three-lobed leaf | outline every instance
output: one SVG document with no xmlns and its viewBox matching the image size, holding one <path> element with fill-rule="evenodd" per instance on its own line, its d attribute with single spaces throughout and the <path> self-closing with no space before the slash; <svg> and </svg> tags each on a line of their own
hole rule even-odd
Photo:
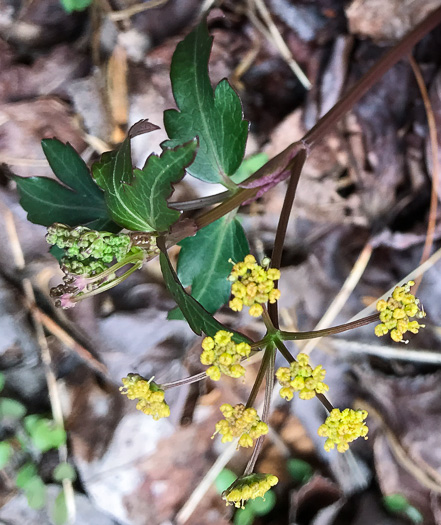
<svg viewBox="0 0 441 525">
<path fill-rule="evenodd" d="M 173 190 L 173 184 L 177 183 L 184 176 L 186 167 L 193 161 L 197 147 L 197 140 L 193 139 L 185 144 L 173 149 L 166 149 L 159 157 L 153 154 L 149 156 L 142 170 L 138 169 L 133 170 L 131 160 L 130 135 L 118 150 L 102 154 L 101 160 L 93 165 L 92 170 L 95 181 L 104 190 L 106 203 L 110 215 L 115 222 L 124 227 L 131 230 L 148 231 L 166 231 L 180 216 L 180 212 L 168 207 L 167 201 Z"/>
<path fill-rule="evenodd" d="M 206 23 L 202 22 L 177 46 L 173 56 L 170 74 L 173 92 L 179 110 L 167 110 L 164 114 L 164 124 L 170 140 L 163 144 L 167 146 L 175 146 L 197 136 L 200 146 L 194 162 L 188 169 L 188 173 L 201 180 L 212 183 L 225 183 L 227 176 L 233 175 L 239 167 L 244 155 L 248 131 L 248 122 L 244 120 L 240 99 L 226 79 L 222 80 L 213 92 L 208 72 L 208 64 L 213 38 L 209 35 Z"/>
<path fill-rule="evenodd" d="M 85 225 L 92 229 L 112 231 L 120 230 L 111 220 L 107 211 L 103 193 L 93 181 L 87 166 L 75 150 L 69 143 L 65 144 L 56 139 L 46 139 L 41 142 L 44 153 L 55 175 L 64 185 L 46 177 L 24 177 L 14 176 L 20 196 L 20 204 L 28 212 L 28 220 L 34 223 L 48 226 L 56 222 L 66 224 L 70 226 Z"/>
<path fill-rule="evenodd" d="M 226 330 L 233 333 L 233 340 L 236 342 L 245 342 L 250 343 L 249 339 L 239 332 L 235 332 L 226 327 L 219 322 L 208 312 L 192 297 L 183 288 L 170 262 L 166 252 L 161 251 L 160 258 L 161 269 L 166 286 L 180 308 L 191 329 L 198 335 L 205 334 L 208 336 L 214 336 L 218 330 Z"/>
<path fill-rule="evenodd" d="M 241 261 L 249 252 L 249 246 L 243 229 L 238 220 L 224 217 L 198 231 L 195 236 L 187 238 L 179 243 L 182 247 L 179 256 L 177 270 L 177 275 L 183 286 L 192 286 L 191 294 L 208 312 L 213 313 L 226 303 L 229 297 L 232 283 L 227 279 L 232 269 L 231 260 L 235 262 Z M 169 315 L 169 319 L 182 319 L 182 313 L 174 309 Z M 199 254 L 204 254 L 203 258 Z"/>
</svg>

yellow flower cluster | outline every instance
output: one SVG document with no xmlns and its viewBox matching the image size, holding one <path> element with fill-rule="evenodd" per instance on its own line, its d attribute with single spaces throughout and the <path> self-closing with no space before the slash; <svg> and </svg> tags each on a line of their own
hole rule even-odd
<svg viewBox="0 0 441 525">
<path fill-rule="evenodd" d="M 202 347 L 203 351 L 199 359 L 203 365 L 212 365 L 205 371 L 212 380 L 217 381 L 220 379 L 222 373 L 228 376 L 235 378 L 242 377 L 245 373 L 245 369 L 240 363 L 241 360 L 248 357 L 251 351 L 250 345 L 244 342 L 237 344 L 232 341 L 233 333 L 222 330 L 216 333 L 214 337 L 206 337 L 202 342 Z"/>
<path fill-rule="evenodd" d="M 274 303 L 280 298 L 280 291 L 274 287 L 274 281 L 280 280 L 280 270 L 273 268 L 265 269 L 256 263 L 256 259 L 251 255 L 247 255 L 243 261 L 234 265 L 231 273 L 228 279 L 233 283 L 231 292 L 234 297 L 229 303 L 230 308 L 234 311 L 241 311 L 244 305 L 250 307 L 249 314 L 254 317 L 259 317 L 263 312 L 262 304 L 267 302 Z"/>
<path fill-rule="evenodd" d="M 300 399 L 306 400 L 315 397 L 318 393 L 322 394 L 330 389 L 323 381 L 327 372 L 321 366 L 317 366 L 313 369 L 309 363 L 309 356 L 305 354 L 301 353 L 297 355 L 297 360 L 291 363 L 289 368 L 285 367 L 280 367 L 276 373 L 276 377 L 282 387 L 280 391 L 280 396 L 288 401 L 293 398 L 294 392 L 298 391 Z"/>
<path fill-rule="evenodd" d="M 331 412 L 324 424 L 321 425 L 318 430 L 318 436 L 327 437 L 324 447 L 328 452 L 337 445 L 337 450 L 342 453 L 349 449 L 349 443 L 360 437 L 367 439 L 368 428 L 364 422 L 368 414 L 366 410 L 355 410 L 347 408 L 342 411 L 335 408 Z"/>
<path fill-rule="evenodd" d="M 383 300 L 378 301 L 376 307 L 380 314 L 379 316 L 381 323 L 375 327 L 375 332 L 376 336 L 380 337 L 390 332 L 390 336 L 392 340 L 398 342 L 403 341 L 403 335 L 408 331 L 414 333 L 418 333 L 419 329 L 426 326 L 420 323 L 416 320 L 409 320 L 414 317 L 419 319 L 424 318 L 426 314 L 420 307 L 420 301 L 414 297 L 410 292 L 410 288 L 415 284 L 414 281 L 410 281 L 402 286 L 397 286 L 387 301 Z"/>
<path fill-rule="evenodd" d="M 234 406 L 227 404 L 223 404 L 220 409 L 225 418 L 216 424 L 216 430 L 214 435 L 219 432 L 222 436 L 222 443 L 231 442 L 235 436 L 240 438 L 237 446 L 246 447 L 252 447 L 255 439 L 268 433 L 268 426 L 259 417 L 255 408 L 246 408 L 242 403 Z"/>
<path fill-rule="evenodd" d="M 170 408 L 164 400 L 164 391 L 155 383 L 152 380 L 148 381 L 138 374 L 128 374 L 127 377 L 122 378 L 123 387 L 120 387 L 120 391 L 127 396 L 129 400 L 139 399 L 136 408 L 146 414 L 152 416 L 154 420 L 158 420 L 164 417 L 168 417 L 170 414 Z"/>
<path fill-rule="evenodd" d="M 230 487 L 223 492 L 222 496 L 227 505 L 232 504 L 237 508 L 243 508 L 246 501 L 260 497 L 263 497 L 269 489 L 278 483 L 278 479 L 276 476 L 269 474 L 262 474 L 258 473 L 238 478 Z"/>
</svg>

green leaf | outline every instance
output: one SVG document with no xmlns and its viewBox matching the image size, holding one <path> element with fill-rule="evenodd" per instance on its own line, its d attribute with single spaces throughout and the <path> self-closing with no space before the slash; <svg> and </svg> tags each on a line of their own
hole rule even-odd
<svg viewBox="0 0 441 525">
<path fill-rule="evenodd" d="M 391 494 L 383 497 L 383 502 L 387 510 L 392 513 L 397 514 L 403 514 L 409 518 L 413 523 L 418 524 L 423 523 L 423 517 L 419 510 L 410 504 L 406 497 L 402 494 Z"/>
<path fill-rule="evenodd" d="M 64 430 L 56 425 L 54 421 L 44 418 L 42 418 L 30 426 L 30 436 L 36 448 L 43 452 L 57 448 L 66 442 L 66 434 Z"/>
<path fill-rule="evenodd" d="M 9 418 L 14 419 L 20 419 L 26 414 L 26 410 L 25 406 L 21 403 L 15 400 L 8 398 L 0 399 L 0 413 L 1 417 Z"/>
<path fill-rule="evenodd" d="M 233 268 L 229 260 L 240 261 L 249 253 L 249 246 L 241 224 L 235 219 L 224 217 L 198 231 L 194 237 L 189 237 L 179 243 L 182 247 L 179 257 L 177 269 L 177 275 L 183 286 L 192 286 L 191 294 L 208 312 L 213 313 L 226 303 L 230 295 L 231 283 L 227 278 Z M 179 318 L 173 315 L 172 311 L 169 315 L 169 319 Z"/>
<path fill-rule="evenodd" d="M 258 153 L 245 158 L 237 171 L 231 178 L 236 184 L 240 184 L 268 162 L 269 158 L 266 153 Z"/>
<path fill-rule="evenodd" d="M 1 441 L 0 444 L 0 469 L 3 469 L 7 464 L 13 452 L 13 449 L 10 443 L 6 441 Z"/>
<path fill-rule="evenodd" d="M 16 181 L 21 205 L 28 213 L 28 220 L 34 223 L 48 226 L 56 222 L 62 223 L 70 226 L 85 225 L 92 229 L 111 231 L 118 231 L 116 225 L 111 221 L 106 208 L 103 193 L 93 181 L 85 163 L 70 144 L 64 144 L 56 139 L 47 139 L 42 142 L 43 150 L 54 173 L 66 186 L 60 184 L 54 180 L 44 177 L 30 177 L 24 178 L 17 176 L 11 177 Z"/>
<path fill-rule="evenodd" d="M 68 513 L 65 499 L 65 495 L 63 490 L 61 490 L 55 499 L 54 506 L 52 514 L 55 525 L 62 525 L 67 522 L 68 518 Z"/>
<path fill-rule="evenodd" d="M 0 392 L 4 389 L 5 383 L 5 377 L 4 373 L 0 372 Z"/>
<path fill-rule="evenodd" d="M 230 470 L 226 468 L 224 468 L 215 479 L 214 484 L 218 493 L 221 494 L 225 490 L 232 485 L 237 478 L 236 474 Z"/>
<path fill-rule="evenodd" d="M 263 516 L 267 514 L 274 508 L 276 501 L 276 496 L 274 491 L 270 490 L 266 493 L 264 498 L 260 497 L 250 501 L 246 505 L 255 515 L 259 516 Z"/>
<path fill-rule="evenodd" d="M 54 470 L 53 475 L 54 480 L 61 482 L 65 479 L 67 479 L 71 481 L 75 481 L 76 477 L 76 473 L 74 468 L 68 462 L 64 462 L 57 465 Z"/>
<path fill-rule="evenodd" d="M 165 283 L 169 291 L 179 306 L 192 330 L 199 335 L 203 333 L 209 336 L 214 336 L 218 330 L 226 330 L 233 333 L 233 340 L 236 342 L 244 342 L 251 343 L 251 341 L 242 334 L 236 332 L 221 324 L 194 299 L 184 290 L 168 258 L 167 254 L 161 251 L 160 258 L 160 264 Z"/>
<path fill-rule="evenodd" d="M 35 476 L 29 480 L 23 488 L 29 507 L 36 509 L 40 509 L 44 507 L 46 502 L 46 487 L 43 481 L 39 476 Z"/>
<path fill-rule="evenodd" d="M 254 521 L 255 515 L 249 507 L 248 503 L 244 508 L 239 509 L 235 512 L 234 519 L 233 521 L 234 525 L 251 525 Z"/>
<path fill-rule="evenodd" d="M 33 463 L 29 462 L 25 464 L 18 470 L 15 482 L 18 488 L 24 488 L 29 481 L 37 475 L 37 471 L 36 467 Z"/>
<path fill-rule="evenodd" d="M 168 110 L 164 112 L 164 125 L 171 140 L 164 143 L 163 146 L 176 146 L 198 136 L 200 147 L 194 163 L 187 169 L 188 173 L 201 180 L 212 183 L 225 183 L 225 176 L 231 176 L 236 172 L 243 158 L 248 132 L 248 122 L 244 120 L 240 99 L 233 89 L 225 79 L 218 84 L 214 93 L 210 81 L 208 70 L 208 64 L 213 38 L 209 35 L 206 23 L 202 22 L 177 46 L 173 56 L 170 74 L 174 97 L 179 110 Z"/>
<path fill-rule="evenodd" d="M 34 429 L 40 420 L 44 419 L 40 416 L 35 414 L 31 414 L 31 415 L 25 417 L 23 421 L 26 432 L 30 435 L 31 435 Z"/>
<path fill-rule="evenodd" d="M 84 10 L 91 5 L 93 0 L 60 0 L 62 6 L 65 10 L 66 12 L 71 13 L 75 11 L 82 11 Z"/>
<path fill-rule="evenodd" d="M 172 184 L 177 183 L 185 174 L 185 169 L 193 160 L 197 146 L 197 141 L 193 140 L 177 148 L 164 150 L 160 157 L 150 154 L 142 170 L 132 168 L 130 150 L 130 135 L 123 143 L 118 151 L 104 153 L 99 161 L 92 166 L 93 175 L 97 183 L 105 192 L 106 205 L 113 220 L 122 226 L 132 230 L 149 231 L 164 231 L 179 218 L 181 212 L 168 208 L 167 201 L 173 190 Z"/>
<path fill-rule="evenodd" d="M 304 484 L 312 477 L 313 473 L 313 469 L 310 464 L 305 461 L 299 459 L 293 458 L 289 458 L 286 464 L 287 469 L 292 478 L 299 483 Z"/>
</svg>

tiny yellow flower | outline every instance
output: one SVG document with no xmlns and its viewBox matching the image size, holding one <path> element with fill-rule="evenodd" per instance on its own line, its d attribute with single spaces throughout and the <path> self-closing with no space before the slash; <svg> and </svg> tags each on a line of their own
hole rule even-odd
<svg viewBox="0 0 441 525">
<path fill-rule="evenodd" d="M 256 259 L 251 255 L 247 255 L 243 261 L 234 265 L 231 273 L 227 279 L 234 284 L 232 284 L 231 292 L 234 298 L 228 304 L 233 311 L 241 311 L 244 305 L 250 307 L 249 314 L 254 317 L 262 316 L 263 310 L 262 304 L 267 302 L 274 303 L 280 298 L 280 291 L 275 287 L 274 282 L 280 279 L 280 270 L 276 268 L 265 268 L 257 264 Z"/>
<path fill-rule="evenodd" d="M 243 307 L 243 302 L 240 298 L 236 297 L 231 300 L 230 299 L 229 305 L 230 309 L 234 311 L 242 311 Z"/>
<path fill-rule="evenodd" d="M 318 394 L 322 394 L 330 389 L 323 381 L 327 372 L 319 365 L 313 369 L 309 363 L 309 355 L 300 352 L 294 362 L 290 364 L 290 368 L 284 367 L 279 368 L 276 372 L 276 378 L 282 387 L 280 391 L 280 396 L 288 401 L 292 399 L 295 392 L 299 392 L 299 397 L 304 400 L 311 399 Z"/>
<path fill-rule="evenodd" d="M 240 364 L 241 360 L 247 358 L 251 351 L 250 345 L 244 342 L 236 344 L 232 339 L 233 335 L 232 333 L 224 330 L 220 330 L 215 334 L 214 338 L 206 337 L 202 342 L 203 353 L 201 353 L 200 360 L 203 365 L 209 366 L 206 373 L 212 380 L 217 381 L 220 379 L 222 374 L 235 378 L 242 377 L 245 373 L 245 368 Z"/>
<path fill-rule="evenodd" d="M 415 317 L 419 319 L 424 318 L 426 314 L 420 306 L 420 302 L 410 291 L 411 287 L 415 284 L 413 280 L 403 285 L 395 287 L 391 297 L 386 301 L 382 299 L 378 301 L 376 306 L 381 323 L 375 326 L 375 336 L 380 337 L 389 333 L 392 340 L 398 342 L 407 342 L 403 337 L 406 332 L 418 333 L 419 329 L 426 326 L 415 320 L 410 322 L 410 319 Z"/>
<path fill-rule="evenodd" d="M 278 479 L 276 476 L 269 474 L 251 474 L 251 475 L 240 477 L 227 489 L 223 492 L 222 496 L 227 505 L 233 504 L 236 508 L 243 508 L 246 501 L 260 497 L 264 498 L 269 489 L 278 483 Z"/>
<path fill-rule="evenodd" d="M 128 374 L 128 376 L 123 378 L 122 381 L 124 386 L 120 387 L 120 391 L 131 400 L 138 399 L 138 402 L 136 408 L 146 414 L 152 416 L 154 420 L 158 420 L 164 417 L 169 417 L 170 413 L 170 409 L 164 399 L 164 391 L 155 383 L 151 380 L 149 381 L 137 374 Z"/>
<path fill-rule="evenodd" d="M 263 311 L 263 307 L 259 304 L 255 303 L 257 304 L 254 304 L 250 307 L 249 312 L 250 316 L 255 317 L 259 317 L 262 315 Z"/>
<path fill-rule="evenodd" d="M 349 449 L 349 443 L 360 437 L 367 439 L 368 428 L 364 422 L 368 414 L 365 410 L 355 410 L 347 408 L 342 412 L 338 409 L 333 409 L 323 425 L 318 428 L 318 436 L 327 437 L 324 447 L 326 451 L 330 451 L 337 446 L 337 450 L 342 453 Z"/>
<path fill-rule="evenodd" d="M 233 406 L 229 404 L 223 404 L 220 409 L 225 418 L 217 423 L 215 428 L 215 432 L 212 437 L 219 433 L 222 437 L 222 443 L 231 442 L 235 437 L 239 437 L 238 447 L 252 447 L 254 440 L 268 433 L 268 428 L 267 424 L 261 421 L 255 409 L 251 407 L 247 408 L 242 404 Z"/>
</svg>

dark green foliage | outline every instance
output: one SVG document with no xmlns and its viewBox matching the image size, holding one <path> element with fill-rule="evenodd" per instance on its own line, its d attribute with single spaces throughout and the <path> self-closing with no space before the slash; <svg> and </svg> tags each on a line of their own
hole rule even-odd
<svg viewBox="0 0 441 525">
<path fill-rule="evenodd" d="M 195 160 L 187 171 L 195 177 L 208 182 L 225 184 L 229 176 L 233 175 L 239 167 L 243 159 L 248 132 L 248 122 L 243 120 L 242 106 L 239 97 L 225 79 L 218 84 L 214 93 L 208 73 L 208 64 L 213 38 L 209 35 L 206 23 L 204 21 L 182 41 L 178 45 L 173 56 L 170 74 L 174 96 L 179 110 L 169 110 L 164 113 L 164 124 L 170 140 L 163 144 L 168 147 L 182 144 L 196 136 L 199 138 L 200 147 Z"/>
<path fill-rule="evenodd" d="M 242 260 L 249 252 L 249 246 L 241 224 L 235 219 L 224 217 L 198 231 L 196 235 L 181 241 L 182 250 L 179 255 L 177 274 L 183 286 L 192 286 L 191 295 L 210 313 L 216 312 L 229 298 L 232 283 L 227 279 L 233 266 L 230 260 L 237 262 Z M 170 312 L 169 319 L 183 319 L 177 310 Z"/>
<path fill-rule="evenodd" d="M 54 173 L 64 186 L 54 180 L 44 177 L 33 177 L 25 178 L 14 176 L 21 199 L 20 204 L 28 213 L 28 220 L 34 223 L 48 226 L 56 222 L 60 222 L 71 226 L 86 225 L 92 229 L 114 231 L 120 229 L 110 219 L 104 200 L 104 194 L 93 181 L 87 167 L 82 159 L 70 144 L 64 144 L 56 139 L 44 139 L 42 143 L 43 150 Z"/>
<path fill-rule="evenodd" d="M 124 227 L 131 230 L 148 232 L 155 231 L 166 231 L 180 216 L 179 212 L 168 207 L 167 200 L 173 191 L 172 185 L 180 180 L 186 174 L 184 170 L 193 160 L 197 147 L 197 140 L 192 140 L 179 147 L 164 150 L 160 157 L 153 155 L 149 156 L 142 170 L 138 169 L 133 170 L 130 151 L 130 135 L 117 151 L 108 152 L 103 154 L 100 161 L 94 164 L 92 168 L 94 178 L 98 185 L 104 190 L 106 202 L 110 215 L 115 222 Z"/>
<path fill-rule="evenodd" d="M 233 339 L 236 343 L 241 342 L 245 342 L 250 343 L 249 339 L 237 332 L 234 332 L 220 323 L 193 298 L 185 292 L 165 252 L 161 252 L 160 257 L 161 270 L 167 287 L 169 291 L 177 303 L 191 328 L 196 334 L 200 335 L 203 333 L 209 336 L 214 336 L 218 330 L 226 330 L 234 333 Z"/>
</svg>

